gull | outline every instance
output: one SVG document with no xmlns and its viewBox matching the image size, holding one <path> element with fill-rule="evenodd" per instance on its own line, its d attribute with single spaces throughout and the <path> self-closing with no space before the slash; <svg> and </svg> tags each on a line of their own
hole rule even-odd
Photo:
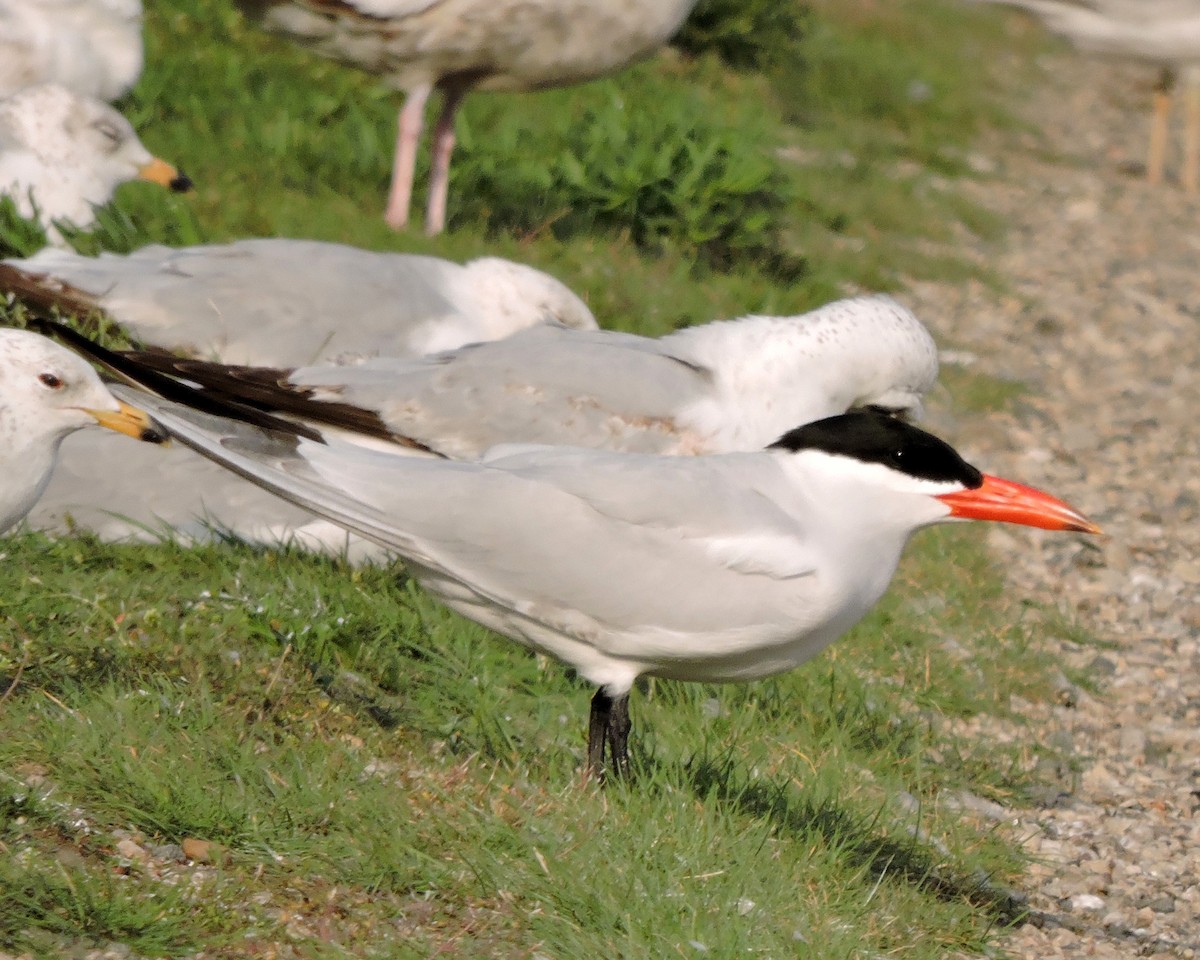
<svg viewBox="0 0 1200 960">
<path fill-rule="evenodd" d="M 87 257 L 65 250 L 45 249 L 31 259 L 0 262 L 0 289 L 45 312 L 56 309 L 84 317 L 98 310 L 120 324 L 125 334 L 158 347 L 238 363 L 300 365 L 348 357 L 413 356 L 503 336 L 530 325 L 546 323 L 590 331 L 597 321 L 582 300 L 556 279 L 531 267 L 490 256 L 461 265 L 434 257 L 367 251 L 342 245 L 295 239 L 254 239 L 227 244 L 174 249 L 154 245 L 130 254 Z M 313 520 L 181 449 L 115 454 L 109 438 L 88 433 L 71 438 L 49 489 L 30 520 L 34 527 L 54 531 L 80 525 L 109 540 L 158 537 L 169 530 L 186 538 L 210 536 L 212 524 L 253 539 L 284 540 Z M 330 534 L 329 550 L 346 546 L 342 533 L 323 524 L 315 530 Z"/>
<path fill-rule="evenodd" d="M 0 330 L 0 533 L 10 528 L 28 514 L 49 481 L 61 442 L 70 434 L 86 426 L 95 424 L 150 442 L 161 443 L 165 438 L 143 411 L 113 398 L 93 369 L 82 358 L 46 338 L 30 331 L 7 328 Z"/>
<path fill-rule="evenodd" d="M 143 65 L 142 0 L 0 0 L 0 95 L 12 93 L 24 87 L 47 82 L 56 82 L 79 94 L 110 102 L 126 94 L 139 77 Z"/>
<path fill-rule="evenodd" d="M 475 460 L 500 443 L 544 443 L 674 455 L 760 449 L 794 425 L 870 404 L 907 417 L 920 416 L 922 397 L 938 377 L 935 343 L 917 317 L 888 296 L 845 299 L 799 316 L 751 316 L 690 327 L 657 339 L 610 331 L 577 331 L 543 324 L 505 339 L 421 358 L 371 358 L 348 364 L 321 364 L 288 371 L 179 360 L 153 353 L 95 358 L 136 381 L 147 372 L 181 377 L 219 399 L 249 404 L 269 413 L 297 417 L 321 432 L 388 447 L 407 455 Z M 77 473 L 65 462 L 33 523 L 58 528 L 65 514 L 109 540 L 161 530 L 164 524 L 188 537 L 204 537 L 210 525 L 256 542 L 294 541 L 310 548 L 337 552 L 348 546 L 344 530 L 276 504 L 258 490 L 181 451 L 149 461 L 135 451 L 120 458 L 88 455 Z M 370 543 L 351 541 L 354 559 L 378 558 Z M 100 502 L 120 516 L 97 511 Z M 95 350 L 83 339 L 78 348 Z"/>
<path fill-rule="evenodd" d="M 701 682 L 746 682 L 790 670 L 817 654 L 864 616 L 884 593 L 910 534 L 923 527 L 955 519 L 998 520 L 1048 529 L 1100 533 L 1098 528 L 1073 508 L 1041 491 L 979 472 L 940 439 L 877 410 L 852 411 L 790 430 L 763 451 L 688 458 L 530 445 L 499 448 L 477 463 L 412 457 L 240 423 L 126 389 L 123 395 L 140 397 L 172 436 L 230 470 L 396 553 L 421 584 L 457 612 L 531 649 L 566 663 L 597 689 L 591 703 L 585 774 L 598 779 L 627 772 L 628 696 L 639 676 Z"/>
<path fill-rule="evenodd" d="M 260 16 L 266 29 L 295 38 L 319 53 L 384 76 L 389 84 L 407 93 L 400 115 L 392 182 L 385 219 L 396 230 L 408 223 L 417 146 L 422 131 L 424 107 L 434 88 L 443 93 L 442 109 L 433 134 L 431 172 L 425 229 L 431 236 L 444 230 L 451 154 L 455 143 L 454 116 L 464 97 L 473 89 L 523 91 L 578 84 L 617 71 L 652 54 L 677 30 L 697 0 L 366 0 L 243 0 L 243 5 Z"/>
<path fill-rule="evenodd" d="M 56 83 L 27 87 L 0 100 L 0 195 L 10 195 L 23 218 L 40 220 L 52 242 L 65 242 L 54 223 L 65 220 L 84 229 L 95 222 L 95 207 L 108 203 L 119 184 L 136 179 L 151 181 L 176 191 L 190 190 L 191 182 L 174 167 L 150 154 L 123 115 L 101 101 L 75 93 Z"/>
<path fill-rule="evenodd" d="M 1156 91 L 1147 170 L 1148 182 L 1161 183 L 1165 159 L 1170 92 L 1177 74 L 1182 81 L 1186 106 L 1185 151 L 1182 181 L 1187 192 L 1196 193 L 1200 187 L 1200 0 L 989 0 L 1022 9 L 1039 16 L 1050 30 L 1063 36 L 1082 49 L 1138 59 L 1161 67 L 1162 77 Z"/>
<path fill-rule="evenodd" d="M 375 252 L 339 244 L 288 238 L 257 238 L 223 244 L 173 248 L 153 244 L 128 254 L 103 253 L 95 258 L 60 249 L 44 249 L 31 258 L 0 261 L 0 287 L 45 312 L 53 308 L 83 316 L 101 311 L 130 337 L 164 349 L 236 364 L 297 366 L 348 355 L 416 356 L 503 337 L 534 324 L 553 323 L 580 329 L 596 329 L 596 320 L 583 301 L 559 280 L 532 267 L 495 257 L 483 257 L 463 265 L 431 256 Z"/>
</svg>

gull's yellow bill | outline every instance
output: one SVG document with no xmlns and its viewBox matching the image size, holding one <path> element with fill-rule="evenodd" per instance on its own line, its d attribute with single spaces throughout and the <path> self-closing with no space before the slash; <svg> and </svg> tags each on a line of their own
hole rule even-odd
<svg viewBox="0 0 1200 960">
<path fill-rule="evenodd" d="M 101 426 L 146 442 L 161 444 L 169 442 L 169 434 L 154 421 L 149 413 L 118 400 L 118 410 L 99 410 L 85 407 L 85 412 L 93 416 Z"/>
<path fill-rule="evenodd" d="M 173 165 L 155 156 L 138 170 L 138 179 L 158 184 L 175 192 L 186 192 L 192 189 L 193 183 L 189 177 Z"/>
</svg>

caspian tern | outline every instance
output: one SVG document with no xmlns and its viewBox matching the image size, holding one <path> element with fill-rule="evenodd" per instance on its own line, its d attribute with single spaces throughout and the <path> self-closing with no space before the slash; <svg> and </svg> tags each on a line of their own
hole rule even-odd
<svg viewBox="0 0 1200 960">
<path fill-rule="evenodd" d="M 1194 193 L 1200 188 L 1200 0 L 988 0 L 1025 10 L 1040 17 L 1049 29 L 1065 37 L 1081 49 L 1138 59 L 1161 67 L 1162 77 L 1156 91 L 1147 167 L 1148 180 L 1155 184 L 1162 180 L 1167 140 L 1170 92 L 1178 73 L 1182 81 L 1187 112 L 1182 181 L 1187 192 Z"/>
<path fill-rule="evenodd" d="M 65 242 L 53 223 L 58 220 L 69 221 L 78 227 L 88 227 L 95 221 L 95 207 L 108 203 L 118 185 L 136 179 L 147 180 L 180 192 L 191 188 L 191 182 L 174 167 L 149 153 L 127 120 L 109 104 L 75 93 L 55 83 L 28 87 L 0 99 L 0 194 L 11 196 L 19 213 L 28 220 L 37 216 L 52 243 Z"/>
<path fill-rule="evenodd" d="M 260 13 L 266 29 L 292 37 L 321 54 L 384 76 L 390 85 L 407 93 L 399 118 L 392 183 L 385 219 L 396 230 L 408 223 L 418 142 L 422 131 L 425 104 L 435 88 L 443 93 L 442 109 L 433 136 L 430 183 L 425 222 L 426 234 L 439 234 L 445 226 L 451 153 L 455 144 L 454 117 L 463 99 L 472 89 L 522 91 L 572 85 L 612 73 L 651 55 L 677 30 L 697 0 L 418 0 L 242 0 L 242 5 Z"/>
<path fill-rule="evenodd" d="M 159 443 L 166 439 L 142 410 L 120 402 L 110 394 L 93 369 L 78 356 L 46 338 L 25 330 L 0 329 L 0 533 L 19 521 L 29 512 L 49 481 L 60 445 L 67 435 L 86 426 L 97 424 L 142 440 Z"/>
<path fill-rule="evenodd" d="M 417 360 L 376 358 L 350 365 L 325 365 L 289 371 L 239 369 L 148 355 L 130 357 L 132 377 L 147 365 L 206 385 L 210 394 L 307 420 L 323 431 L 363 437 L 376 444 L 399 444 L 404 452 L 472 460 L 499 443 L 534 442 L 664 454 L 691 454 L 760 449 L 793 426 L 859 406 L 876 405 L 906 417 L 920 414 L 921 398 L 938 376 L 936 346 L 915 315 L 887 297 L 863 297 L 838 302 L 796 317 L 750 317 L 692 327 L 658 339 L 607 331 L 585 332 L 538 326 L 509 338 Z M 153 530 L 164 521 L 189 535 L 203 535 L 203 518 L 244 538 L 275 543 L 282 539 L 337 552 L 347 547 L 345 532 L 327 523 L 318 523 L 188 452 L 174 449 L 165 456 L 105 456 L 93 442 L 94 456 L 66 458 L 32 523 L 54 527 L 63 514 L 109 538 L 136 534 L 139 521 Z M 94 509 L 100 502 L 121 516 L 113 517 Z M 355 557 L 368 552 L 356 542 Z"/>
<path fill-rule="evenodd" d="M 436 257 L 371 251 L 340 244 L 290 238 L 255 238 L 225 244 L 172 248 L 153 244 L 128 254 L 103 253 L 95 258 L 60 249 L 45 249 L 27 259 L 0 260 L 0 287 L 45 313 L 57 309 L 83 317 L 101 311 L 131 338 L 161 349 L 233 364 L 300 366 L 351 356 L 419 356 L 480 341 L 498 339 L 535 324 L 553 323 L 584 330 L 597 329 L 595 318 L 581 299 L 557 279 L 539 270 L 501 258 L 484 257 L 462 265 Z"/>
<path fill-rule="evenodd" d="M 940 439 L 878 411 L 855 411 L 814 422 L 786 433 L 765 451 L 684 458 L 541 446 L 499 448 L 480 463 L 412 457 L 270 431 L 206 414 L 154 397 L 142 397 L 161 424 L 184 444 L 298 505 L 379 543 L 404 559 L 413 575 L 452 609 L 540 653 L 562 660 L 598 688 L 591 705 L 586 771 L 600 778 L 607 744 L 612 772 L 627 771 L 628 694 L 639 675 L 708 682 L 747 681 L 786 671 L 813 657 L 860 619 L 884 594 L 908 537 L 919 528 L 957 518 L 998 520 L 1055 530 L 1101 532 L 1080 513 L 1046 493 L 979 472 Z"/>
</svg>

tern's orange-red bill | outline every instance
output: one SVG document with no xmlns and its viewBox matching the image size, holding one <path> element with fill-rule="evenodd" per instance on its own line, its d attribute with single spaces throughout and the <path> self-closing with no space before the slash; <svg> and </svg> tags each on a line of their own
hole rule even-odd
<svg viewBox="0 0 1200 960">
<path fill-rule="evenodd" d="M 984 474 L 982 486 L 937 497 L 950 508 L 952 516 L 967 519 L 1000 521 L 1052 530 L 1073 531 L 1099 535 L 1103 531 L 1079 512 L 1064 502 L 1038 489 L 998 477 Z"/>
</svg>

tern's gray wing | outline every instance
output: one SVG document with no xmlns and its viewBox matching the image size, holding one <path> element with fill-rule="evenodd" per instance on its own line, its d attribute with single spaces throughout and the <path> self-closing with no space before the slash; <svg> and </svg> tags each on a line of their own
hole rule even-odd
<svg viewBox="0 0 1200 960">
<path fill-rule="evenodd" d="M 757 624 L 795 622 L 796 577 L 806 571 L 809 547 L 798 524 L 772 499 L 780 482 L 771 453 L 681 460 L 580 451 L 570 453 L 600 468 L 601 479 L 589 489 L 566 489 L 561 476 L 576 469 L 554 455 L 544 472 L 528 459 L 517 471 L 484 464 L 401 457 L 348 445 L 330 445 L 275 435 L 129 392 L 181 440 L 297 504 L 387 546 L 414 564 L 420 578 L 462 611 L 511 635 L 526 619 L 612 649 L 644 627 L 664 636 L 661 657 L 689 631 L 717 632 Z M 767 542 L 774 562 L 750 570 L 743 556 L 756 551 L 755 541 Z M 618 482 L 625 490 L 622 498 L 609 491 L 603 503 L 591 500 L 592 493 Z M 794 553 L 789 563 L 778 562 L 790 541 Z M 741 537 L 742 558 L 729 545 Z M 642 656 L 648 648 L 644 637 L 637 647 Z"/>
<path fill-rule="evenodd" d="M 583 332 L 542 325 L 500 341 L 478 344 L 418 361 L 373 360 L 351 367 L 324 366 L 299 369 L 288 378 L 293 385 L 316 388 L 316 395 L 376 411 L 390 430 L 452 458 L 475 458 L 497 443 L 520 442 L 573 445 L 638 452 L 693 453 L 702 450 L 703 439 L 689 431 L 680 416 L 710 395 L 712 380 L 709 371 L 673 356 L 661 341 L 606 331 Z"/>
</svg>

